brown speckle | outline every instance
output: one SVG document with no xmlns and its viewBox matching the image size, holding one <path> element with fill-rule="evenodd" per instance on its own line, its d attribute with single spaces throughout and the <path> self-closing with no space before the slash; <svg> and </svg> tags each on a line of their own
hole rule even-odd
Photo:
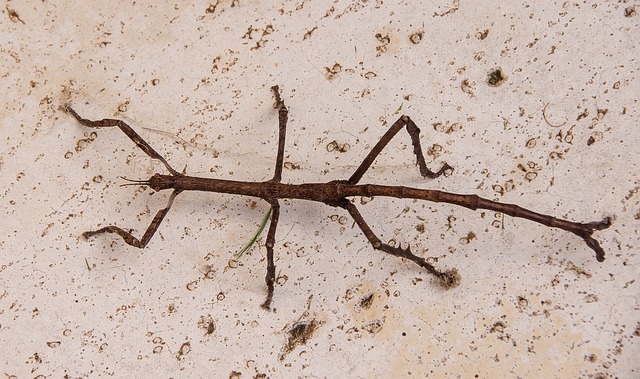
<svg viewBox="0 0 640 379">
<path fill-rule="evenodd" d="M 487 30 L 477 32 L 476 34 L 476 38 L 480 40 L 484 40 L 488 36 L 489 32 L 489 29 L 485 29 Z"/>
<path fill-rule="evenodd" d="M 410 42 L 414 44 L 419 44 L 422 40 L 424 36 L 424 32 L 422 31 L 418 32 L 416 32 L 410 35 L 409 38 Z"/>
<path fill-rule="evenodd" d="M 212 315 L 209 315 L 205 316 L 201 316 L 199 321 L 198 324 L 199 327 L 205 330 L 205 335 L 210 335 L 214 333 L 216 329 L 216 325 L 214 321 L 211 316 Z"/>
<path fill-rule="evenodd" d="M 342 72 L 342 66 L 338 63 L 334 63 L 334 64 L 331 68 L 327 67 L 325 67 L 326 74 L 325 75 L 328 80 L 331 80 L 335 78 L 335 76 Z"/>
<path fill-rule="evenodd" d="M 503 73 L 503 72 L 501 68 L 497 68 L 489 73 L 488 75 L 487 82 L 490 86 L 495 87 L 497 87 L 501 85 L 507 78 Z"/>
<path fill-rule="evenodd" d="M 298 345 L 305 345 L 312 336 L 319 324 L 315 319 L 308 321 L 300 321 L 293 325 L 294 326 L 287 331 L 288 339 L 284 349 L 283 354 L 279 357 L 282 361 L 286 355 L 295 349 Z"/>
<path fill-rule="evenodd" d="M 310 38 L 312 34 L 317 28 L 317 26 L 314 26 L 313 28 L 305 33 L 303 37 L 303 40 L 306 40 Z"/>
<path fill-rule="evenodd" d="M 474 95 L 473 90 L 473 88 L 468 79 L 464 79 L 461 83 L 460 87 L 462 91 L 466 93 L 471 96 L 473 96 Z"/>
<path fill-rule="evenodd" d="M 636 13 L 635 6 L 631 6 L 626 8 L 625 9 L 625 17 L 632 17 L 636 15 Z"/>
<path fill-rule="evenodd" d="M 357 310 L 359 308 L 360 310 L 365 309 L 369 309 L 371 306 L 373 302 L 374 298 L 374 293 L 370 293 L 359 300 L 356 306 Z"/>
<path fill-rule="evenodd" d="M 8 5 L 7 4 L 6 9 L 10 20 L 15 23 L 20 22 L 24 25 L 25 24 L 26 24 L 20 17 L 18 13 L 14 10 L 8 7 Z"/>
<path fill-rule="evenodd" d="M 190 342 L 186 342 L 182 344 L 179 350 L 176 355 L 176 357 L 178 360 L 182 360 L 186 355 L 190 353 L 191 349 Z"/>
</svg>

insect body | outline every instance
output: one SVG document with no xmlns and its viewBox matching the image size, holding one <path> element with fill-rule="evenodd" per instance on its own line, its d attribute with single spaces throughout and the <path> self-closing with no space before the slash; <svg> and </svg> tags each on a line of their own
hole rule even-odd
<svg viewBox="0 0 640 379">
<path fill-rule="evenodd" d="M 168 171 L 169 175 L 157 173 L 147 180 L 133 181 L 133 184 L 146 185 L 156 191 L 173 189 L 166 207 L 158 212 L 142 237 L 138 239 L 129 232 L 112 225 L 93 231 L 84 232 L 83 236 L 87 238 L 101 233 L 115 233 L 131 246 L 145 248 L 171 207 L 176 196 L 183 191 L 204 191 L 257 197 L 267 201 L 272 208 L 269 230 L 266 241 L 267 257 L 267 296 L 262 306 L 269 310 L 273 298 L 275 275 L 274 253 L 275 235 L 280 213 L 279 199 L 301 199 L 321 202 L 330 206 L 342 208 L 348 212 L 374 248 L 395 256 L 411 260 L 439 279 L 439 283 L 447 288 L 457 286 L 461 280 L 455 269 L 440 271 L 424 259 L 412 253 L 409 247 L 403 249 L 382 242 L 371 229 L 355 205 L 347 198 L 357 196 L 376 197 L 381 196 L 449 203 L 475 210 L 484 209 L 502 213 L 513 217 L 524 218 L 551 227 L 562 229 L 581 237 L 596 254 L 596 259 L 600 262 L 604 261 L 605 254 L 598 241 L 592 237 L 593 232 L 608 228 L 611 224 L 610 218 L 588 223 L 578 223 L 538 213 L 513 204 L 500 203 L 471 194 L 458 194 L 443 191 L 371 184 L 358 184 L 361 178 L 388 143 L 404 127 L 410 136 L 420 173 L 424 178 L 436 178 L 453 169 L 446 163 L 437 171 L 432 171 L 427 167 L 419 140 L 419 127 L 407 116 L 401 116 L 389 129 L 372 149 L 349 179 L 319 183 L 288 184 L 281 182 L 288 111 L 280 95 L 278 86 L 273 86 L 279 117 L 279 139 L 274 178 L 263 182 L 247 182 L 188 176 L 177 171 L 127 124 L 121 120 L 107 119 L 94 121 L 83 118 L 69 106 L 65 110 L 84 126 L 95 128 L 118 127 L 142 150 L 152 158 L 161 161 Z"/>
</svg>

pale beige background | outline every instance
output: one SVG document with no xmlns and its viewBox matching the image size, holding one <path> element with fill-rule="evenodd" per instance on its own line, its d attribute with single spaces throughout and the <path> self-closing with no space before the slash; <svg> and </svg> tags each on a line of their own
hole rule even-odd
<svg viewBox="0 0 640 379">
<path fill-rule="evenodd" d="M 266 3 L 242 0 L 188 3 L 151 1 L 5 2 L 0 13 L 0 118 L 2 198 L 0 237 L 0 373 L 9 377 L 328 377 L 637 377 L 640 335 L 638 233 L 640 210 L 638 99 L 638 18 L 635 1 L 533 1 L 430 1 L 421 6 L 377 1 L 307 1 Z M 344 212 L 314 203 L 284 201 L 276 245 L 278 273 L 285 279 L 276 289 L 273 314 L 263 311 L 265 261 L 264 240 L 238 263 L 228 262 L 253 233 L 267 208 L 263 202 L 239 197 L 189 193 L 180 195 L 160 230 L 145 250 L 136 250 L 109 235 L 85 241 L 80 233 L 112 222 L 142 233 L 168 194 L 123 186 L 120 177 L 146 178 L 163 167 L 147 158 L 118 130 L 89 131 L 59 110 L 68 101 L 87 118 L 124 118 L 174 165 L 190 174 L 240 180 L 264 180 L 272 175 L 276 143 L 277 117 L 269 87 L 278 83 L 290 111 L 284 180 L 295 183 L 347 178 L 389 125 L 404 112 L 422 127 L 422 145 L 432 152 L 431 168 L 447 162 L 456 168 L 453 176 L 424 182 L 414 166 L 408 137 L 402 133 L 382 155 L 364 181 L 416 186 L 476 194 L 582 222 L 615 216 L 615 225 L 597 234 L 608 255 L 601 264 L 579 238 L 528 222 L 449 206 L 376 198 L 360 208 L 381 239 L 411 244 L 416 253 L 437 258 L 437 267 L 459 269 L 463 283 L 453 291 L 442 291 L 416 266 L 373 250 Z M 286 351 L 288 331 L 297 322 L 313 322 L 318 325 L 307 343 Z M 497 88 L 487 85 L 487 73 L 501 67 L 507 79 Z M 350 147 L 343 153 L 326 148 L 334 142 Z M 358 304 L 372 294 L 370 308 Z"/>
</svg>

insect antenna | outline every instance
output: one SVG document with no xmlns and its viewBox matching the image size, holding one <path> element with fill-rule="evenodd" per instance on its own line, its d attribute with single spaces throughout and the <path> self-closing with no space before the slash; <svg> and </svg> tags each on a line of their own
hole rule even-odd
<svg viewBox="0 0 640 379">
<path fill-rule="evenodd" d="M 120 178 L 130 183 L 127 183 L 121 184 L 120 187 L 127 186 L 140 186 L 149 185 L 149 180 L 137 180 L 131 179 L 124 177 L 121 176 Z"/>
</svg>

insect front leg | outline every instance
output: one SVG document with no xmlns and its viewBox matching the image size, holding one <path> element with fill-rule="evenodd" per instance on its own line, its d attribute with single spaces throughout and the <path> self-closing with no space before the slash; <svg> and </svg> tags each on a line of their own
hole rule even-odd
<svg viewBox="0 0 640 379">
<path fill-rule="evenodd" d="M 119 227 L 112 225 L 93 231 L 88 231 L 83 233 L 83 238 L 89 238 L 95 235 L 105 233 L 114 233 L 118 235 L 129 245 L 139 248 L 144 248 L 153 236 L 171 207 L 175 198 L 181 191 L 174 190 L 169 199 L 167 206 L 159 211 L 157 213 L 141 239 L 136 238 L 135 236 Z"/>
<path fill-rule="evenodd" d="M 113 119 L 91 120 L 83 118 L 74 110 L 70 106 L 66 106 L 65 111 L 69 113 L 81 124 L 87 127 L 95 128 L 114 127 L 118 127 L 142 150 L 149 156 L 162 162 L 163 164 L 172 175 L 182 175 L 171 167 L 165 159 L 158 153 L 139 135 L 127 124 L 121 120 Z"/>
</svg>

